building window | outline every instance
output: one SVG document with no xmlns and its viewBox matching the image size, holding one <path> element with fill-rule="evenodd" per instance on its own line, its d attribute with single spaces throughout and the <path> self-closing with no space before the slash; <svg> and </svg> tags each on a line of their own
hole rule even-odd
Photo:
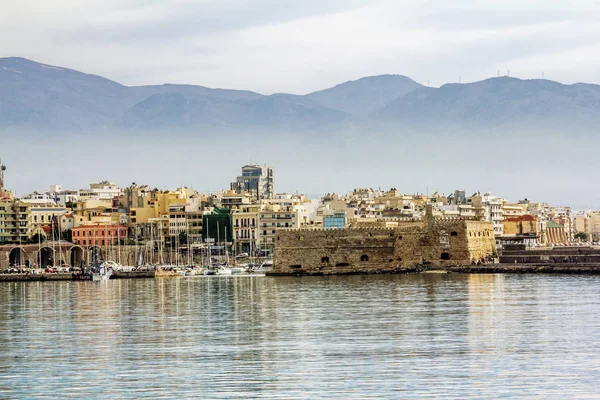
<svg viewBox="0 0 600 400">
<path fill-rule="evenodd" d="M 361 262 L 368 262 L 369 260 L 369 256 L 367 255 L 362 255 L 360 259 Z"/>
<path fill-rule="evenodd" d="M 327 256 L 323 257 L 322 256 L 321 261 L 323 263 L 329 263 L 329 257 L 325 257 Z"/>
<path fill-rule="evenodd" d="M 450 254 L 446 252 L 443 252 L 441 255 L 441 260 L 450 260 Z"/>
</svg>

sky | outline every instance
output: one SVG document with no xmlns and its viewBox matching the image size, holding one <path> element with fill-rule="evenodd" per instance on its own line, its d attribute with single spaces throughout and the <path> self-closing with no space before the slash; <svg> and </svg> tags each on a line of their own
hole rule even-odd
<svg viewBox="0 0 600 400">
<path fill-rule="evenodd" d="M 585 82 L 600 84 L 600 0 L 490 0 L 484 1 L 464 0 L 163 0 L 0 0 L 0 57 L 19 56 L 104 76 L 127 85 L 183 83 L 213 87 L 246 89 L 268 94 L 279 92 L 303 94 L 362 77 L 388 73 L 406 75 L 421 83 L 436 86 L 449 82 L 471 82 L 502 74 L 525 78 L 546 78 L 566 83 Z"/>
<path fill-rule="evenodd" d="M 281 92 L 303 94 L 362 77 L 383 74 L 403 74 L 425 85 L 438 86 L 450 82 L 473 82 L 501 74 L 522 78 L 544 78 L 566 83 L 600 83 L 600 0 L 452 0 L 59 0 L 0 0 L 0 57 L 17 56 L 99 75 L 127 85 L 178 83 L 251 90 L 266 94 Z M 247 143 L 236 141 L 229 159 L 224 160 L 222 149 L 200 142 L 201 157 L 194 146 L 171 146 L 168 133 L 162 142 L 136 141 L 138 159 L 133 160 L 130 146 L 62 139 L 43 142 L 20 135 L 0 135 L 0 154 L 8 165 L 7 187 L 21 194 L 59 184 L 72 189 L 87 187 L 90 182 L 109 179 L 123 186 L 135 181 L 162 188 L 186 185 L 211 193 L 225 189 L 250 159 L 275 165 L 279 191 L 297 191 L 317 196 L 327 191 L 345 192 L 354 187 L 396 187 L 403 192 L 489 191 L 514 201 L 524 198 L 584 208 L 599 208 L 600 192 L 591 184 L 600 166 L 596 152 L 600 141 L 594 137 L 580 145 L 569 138 L 548 138 L 523 145 L 524 137 L 498 138 L 494 147 L 484 140 L 459 143 L 450 136 L 442 143 L 431 141 L 390 143 L 385 141 L 354 142 L 347 137 L 316 141 L 320 154 L 309 139 L 284 138 L 280 142 L 258 143 L 251 134 Z M 489 148 L 500 151 L 509 143 L 514 162 L 500 157 L 489 157 Z M 66 151 L 84 156 L 87 163 L 101 168 L 80 168 L 82 160 L 71 156 L 55 162 Z M 531 147 L 547 161 L 539 165 L 531 162 Z M 556 163 L 556 153 L 570 156 Z M 573 166 L 581 161 L 586 165 L 577 172 Z M 474 170 L 471 165 L 485 166 Z"/>
</svg>

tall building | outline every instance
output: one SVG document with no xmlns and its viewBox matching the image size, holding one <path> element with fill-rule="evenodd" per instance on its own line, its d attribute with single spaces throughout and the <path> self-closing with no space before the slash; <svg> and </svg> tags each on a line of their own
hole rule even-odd
<svg viewBox="0 0 600 400">
<path fill-rule="evenodd" d="M 4 201 L 0 200 L 0 243 L 16 243 L 25 242 L 32 234 L 32 230 L 30 204 L 14 200 L 8 200 Z"/>
<path fill-rule="evenodd" d="M 274 169 L 270 166 L 250 165 L 242 166 L 242 175 L 237 177 L 235 182 L 231 183 L 231 189 L 238 193 L 250 193 L 254 200 L 271 199 L 274 197 Z"/>
</svg>

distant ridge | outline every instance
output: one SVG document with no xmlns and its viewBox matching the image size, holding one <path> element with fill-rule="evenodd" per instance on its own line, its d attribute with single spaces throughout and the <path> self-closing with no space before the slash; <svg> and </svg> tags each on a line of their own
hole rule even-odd
<svg viewBox="0 0 600 400">
<path fill-rule="evenodd" d="M 349 126 L 391 127 L 395 129 L 409 126 L 421 129 L 444 128 L 450 126 L 480 127 L 527 126 L 568 128 L 575 131 L 595 128 L 600 122 L 600 86 L 582 83 L 567 85 L 547 80 L 526 80 L 504 77 L 494 78 L 467 84 L 447 84 L 437 88 L 426 87 L 403 75 L 383 75 L 362 78 L 302 96 L 287 94 L 264 95 L 246 90 L 215 89 L 191 85 L 164 85 L 129 87 L 99 76 L 82 73 L 75 70 L 38 63 L 24 58 L 0 58 L 0 129 L 31 129 L 47 131 L 78 131 L 123 129 L 148 130 L 224 127 L 234 130 L 252 128 L 270 130 L 323 130 L 344 129 Z"/>
</svg>

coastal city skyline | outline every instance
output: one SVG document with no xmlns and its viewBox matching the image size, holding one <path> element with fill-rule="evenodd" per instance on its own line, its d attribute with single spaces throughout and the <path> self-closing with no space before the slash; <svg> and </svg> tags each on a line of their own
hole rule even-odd
<svg viewBox="0 0 600 400">
<path fill-rule="evenodd" d="M 598 398 L 600 353 L 600 156 L 600 0 L 144 0 L 4 0 L 0 13 L 0 163 L 0 397 L 14 399 L 266 398 L 273 399 L 422 399 Z"/>
</svg>

